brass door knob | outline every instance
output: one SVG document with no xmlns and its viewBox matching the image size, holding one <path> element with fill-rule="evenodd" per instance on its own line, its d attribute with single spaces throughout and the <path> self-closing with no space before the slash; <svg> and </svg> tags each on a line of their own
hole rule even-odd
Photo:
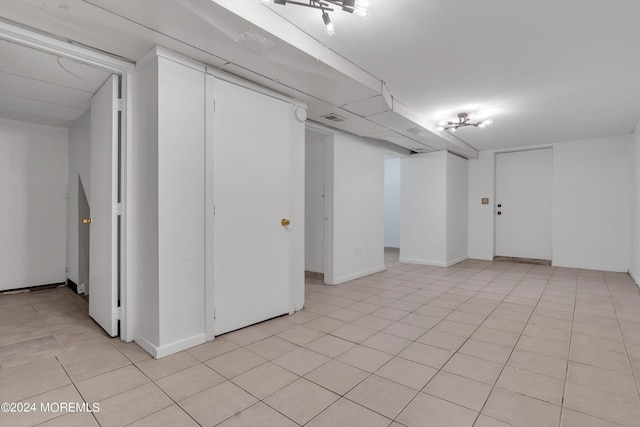
<svg viewBox="0 0 640 427">
<path fill-rule="evenodd" d="M 284 219 L 284 217 L 281 221 L 281 225 L 284 227 L 288 226 L 289 224 L 290 226 L 291 221 L 288 219 Z"/>
<path fill-rule="evenodd" d="M 82 223 L 85 224 L 90 224 L 92 222 L 91 219 L 87 218 L 83 219 L 82 218 Z"/>
</svg>

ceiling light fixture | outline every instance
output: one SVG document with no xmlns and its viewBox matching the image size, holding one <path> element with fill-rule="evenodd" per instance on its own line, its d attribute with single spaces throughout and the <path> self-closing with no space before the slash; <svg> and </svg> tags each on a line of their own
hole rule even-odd
<svg viewBox="0 0 640 427">
<path fill-rule="evenodd" d="M 459 128 L 469 126 L 484 128 L 492 124 L 493 124 L 493 120 L 489 119 L 484 120 L 475 122 L 472 122 L 473 115 L 469 115 L 468 113 L 459 113 L 457 116 L 457 121 L 455 120 L 443 121 L 439 123 L 438 131 L 447 130 L 454 132 Z"/>
<path fill-rule="evenodd" d="M 322 10 L 322 17 L 326 30 L 329 35 L 333 35 L 335 31 L 334 27 L 328 12 L 333 12 L 335 6 L 339 7 L 344 11 L 357 15 L 363 18 L 368 18 L 374 0 L 309 0 L 305 2 L 289 0 L 258 0 L 263 3 L 273 3 L 283 5 L 291 4 L 301 6 Z"/>
</svg>

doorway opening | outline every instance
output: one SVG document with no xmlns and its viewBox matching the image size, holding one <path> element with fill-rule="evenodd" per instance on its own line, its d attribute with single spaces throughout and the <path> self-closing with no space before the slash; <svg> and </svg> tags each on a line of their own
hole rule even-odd
<svg viewBox="0 0 640 427">
<path fill-rule="evenodd" d="M 385 265 L 389 261 L 398 261 L 400 249 L 400 230 L 401 224 L 400 220 L 401 208 L 401 167 L 402 159 L 390 153 L 385 153 L 384 168 L 384 240 Z"/>
</svg>

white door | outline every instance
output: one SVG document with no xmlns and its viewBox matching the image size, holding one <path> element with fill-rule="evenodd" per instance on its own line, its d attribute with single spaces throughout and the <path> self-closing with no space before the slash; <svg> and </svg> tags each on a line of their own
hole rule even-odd
<svg viewBox="0 0 640 427">
<path fill-rule="evenodd" d="M 213 197 L 215 209 L 213 233 L 213 270 L 215 315 L 214 334 L 219 335 L 289 312 L 290 300 L 290 236 L 288 227 L 282 225 L 282 221 L 290 220 L 290 119 L 290 105 L 282 101 L 217 79 L 214 83 L 215 110 L 213 122 Z"/>
<path fill-rule="evenodd" d="M 117 204 L 118 152 L 118 114 L 116 104 L 118 96 L 118 76 L 112 75 L 94 96 L 91 103 L 91 160 L 90 207 L 91 211 L 90 240 L 90 265 L 89 270 L 91 289 L 89 301 L 89 314 L 110 336 L 118 335 L 117 314 L 117 302 L 118 294 L 117 221 L 116 208 Z"/>
<path fill-rule="evenodd" d="M 548 260 L 552 260 L 552 172 L 552 149 L 547 149 L 496 154 L 496 204 L 495 208 L 496 240 L 496 256 L 502 256 Z"/>
</svg>

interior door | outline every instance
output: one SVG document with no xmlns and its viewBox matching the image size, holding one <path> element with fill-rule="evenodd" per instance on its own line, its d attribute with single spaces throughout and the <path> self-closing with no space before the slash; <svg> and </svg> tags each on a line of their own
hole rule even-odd
<svg viewBox="0 0 640 427">
<path fill-rule="evenodd" d="M 214 335 L 220 335 L 289 312 L 290 300 L 290 235 L 285 221 L 289 219 L 290 205 L 290 106 L 285 102 L 215 78 L 214 85 L 215 109 L 213 123 L 213 195 L 215 210 L 213 233 L 213 271 L 215 311 Z"/>
<path fill-rule="evenodd" d="M 110 336 L 118 335 L 117 314 L 118 282 L 118 229 L 117 225 L 118 169 L 118 113 L 117 109 L 118 87 L 118 76 L 112 75 L 97 92 L 91 102 L 91 162 L 90 205 L 91 211 L 90 240 L 90 262 L 89 273 L 91 288 L 89 303 L 89 314 Z"/>
<path fill-rule="evenodd" d="M 496 154 L 496 221 L 496 255 L 512 257 L 551 260 L 552 256 L 552 155 L 552 149 L 535 150 Z"/>
</svg>

